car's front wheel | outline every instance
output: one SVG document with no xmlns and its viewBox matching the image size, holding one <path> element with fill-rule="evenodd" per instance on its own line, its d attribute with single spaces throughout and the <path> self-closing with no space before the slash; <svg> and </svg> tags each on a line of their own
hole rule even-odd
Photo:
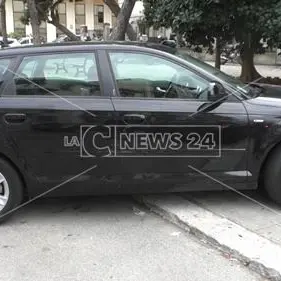
<svg viewBox="0 0 281 281">
<path fill-rule="evenodd" d="M 266 164 L 264 172 L 264 183 L 265 189 L 270 198 L 271 199 L 275 202 L 281 205 L 281 146 L 280 146 L 274 150 L 269 157 L 269 158 Z"/>
<path fill-rule="evenodd" d="M 12 214 L 12 210 L 16 208 L 19 204 L 20 205 L 23 199 L 23 185 L 20 177 L 16 170 L 6 161 L 0 158 L 0 223 Z"/>
</svg>

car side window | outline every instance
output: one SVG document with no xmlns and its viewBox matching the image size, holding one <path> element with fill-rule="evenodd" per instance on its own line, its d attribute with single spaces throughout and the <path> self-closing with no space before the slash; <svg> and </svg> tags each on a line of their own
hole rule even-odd
<svg viewBox="0 0 281 281">
<path fill-rule="evenodd" d="M 34 69 L 36 65 L 36 61 L 34 60 L 29 60 L 31 61 L 26 61 L 26 63 L 21 65 L 21 66 L 20 70 L 21 68 L 20 75 L 23 77 L 32 78 L 33 72 L 34 74 Z"/>
<path fill-rule="evenodd" d="M 5 59 L 0 59 L 0 74 L 3 75 L 5 74 L 11 62 L 11 59 L 9 58 L 3 58 Z"/>
<path fill-rule="evenodd" d="M 200 99 L 207 100 L 209 85 L 208 81 L 182 66 L 160 57 L 148 54 L 140 53 L 116 52 L 110 52 L 109 55 L 116 82 L 119 92 L 122 97 L 144 98 L 167 98 L 190 99 Z"/>
<path fill-rule="evenodd" d="M 38 56 L 30 56 L 23 59 L 14 77 L 14 82 L 17 95 L 53 95 L 51 94 L 62 96 L 101 96 L 101 91 L 96 61 L 94 53 L 64 53 L 62 54 L 45 54 Z"/>
</svg>

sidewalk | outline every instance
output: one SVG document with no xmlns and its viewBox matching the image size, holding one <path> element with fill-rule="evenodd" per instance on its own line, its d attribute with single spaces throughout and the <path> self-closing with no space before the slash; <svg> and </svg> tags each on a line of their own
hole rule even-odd
<svg viewBox="0 0 281 281">
<path fill-rule="evenodd" d="M 204 193 L 194 193 L 182 195 L 186 198 L 189 198 L 206 209 L 220 216 L 222 216 L 272 241 L 273 242 L 281 245 L 281 208 L 277 206 L 273 203 L 260 196 L 255 192 L 249 192 L 245 194 L 272 209 L 274 211 L 270 211 L 246 198 L 231 192 L 206 192 Z"/>
<path fill-rule="evenodd" d="M 259 73 L 264 77 L 280 77 L 281 79 L 281 66 L 275 65 L 256 65 L 256 68 Z M 224 65 L 221 66 L 221 70 L 229 75 L 236 77 L 239 77 L 241 73 L 241 66 L 238 64 L 229 64 L 231 63 Z M 214 62 L 206 62 L 209 64 L 213 66 L 215 65 Z"/>
<path fill-rule="evenodd" d="M 264 54 L 255 54 L 254 61 L 255 64 L 258 65 L 280 65 L 281 63 L 281 56 L 277 56 L 276 52 L 268 52 Z M 214 62 L 215 60 L 215 55 L 206 54 L 206 50 L 201 53 L 192 52 L 189 50 L 184 48 L 180 48 L 179 51 L 183 53 L 190 54 L 191 52 L 193 57 L 194 56 L 202 60 L 210 62 Z"/>
<path fill-rule="evenodd" d="M 231 259 L 237 259 L 250 268 L 266 278 L 277 281 L 281 281 L 281 209 L 272 203 L 267 201 L 259 196 L 256 192 L 244 193 L 249 197 L 261 203 L 256 203 L 235 193 L 223 191 L 225 192 L 213 192 L 187 193 L 172 195 L 159 195 L 136 197 L 136 199 L 146 205 L 149 209 L 173 223 L 223 252 L 225 256 Z"/>
</svg>

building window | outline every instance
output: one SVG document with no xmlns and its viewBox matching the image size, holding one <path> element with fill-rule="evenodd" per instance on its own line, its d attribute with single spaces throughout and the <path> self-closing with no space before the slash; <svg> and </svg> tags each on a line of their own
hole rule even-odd
<svg viewBox="0 0 281 281">
<path fill-rule="evenodd" d="M 66 13 L 66 4 L 64 3 L 60 3 L 58 6 L 57 10 L 59 17 L 60 24 L 61 24 L 66 27 L 67 26 Z M 61 35 L 63 34 L 57 27 L 57 36 Z"/>
<path fill-rule="evenodd" d="M 76 30 L 76 34 L 80 34 L 80 32 L 81 26 L 82 26 L 86 24 L 85 19 L 85 4 L 76 4 L 75 7 L 75 16 Z"/>
<path fill-rule="evenodd" d="M 95 5 L 94 8 L 94 25 L 95 27 L 99 26 L 103 26 L 104 22 L 104 6 L 102 5 Z"/>
<path fill-rule="evenodd" d="M 13 7 L 14 25 L 14 31 L 15 33 L 19 33 L 19 35 L 24 36 L 25 36 L 26 33 L 25 26 L 21 21 L 21 19 L 24 15 L 24 11 L 25 7 L 23 1 L 19 0 L 13 0 Z"/>
</svg>

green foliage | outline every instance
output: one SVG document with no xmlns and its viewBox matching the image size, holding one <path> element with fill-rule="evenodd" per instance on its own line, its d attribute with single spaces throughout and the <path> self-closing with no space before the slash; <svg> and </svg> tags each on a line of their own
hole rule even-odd
<svg viewBox="0 0 281 281">
<path fill-rule="evenodd" d="M 19 39 L 25 36 L 25 32 L 23 31 L 16 31 L 18 32 L 13 32 L 8 34 L 8 37 L 11 38 Z"/>
<path fill-rule="evenodd" d="M 144 0 L 145 14 L 146 21 L 150 26 L 161 27 L 159 26 L 172 27 L 173 31 L 184 35 L 190 43 L 198 44 L 207 44 L 211 41 L 213 37 L 218 37 L 224 40 L 228 40 L 234 36 L 240 42 L 249 42 L 249 35 L 252 46 L 257 46 L 261 38 L 271 39 L 271 43 L 281 41 L 281 0 L 188 0 Z"/>
</svg>

